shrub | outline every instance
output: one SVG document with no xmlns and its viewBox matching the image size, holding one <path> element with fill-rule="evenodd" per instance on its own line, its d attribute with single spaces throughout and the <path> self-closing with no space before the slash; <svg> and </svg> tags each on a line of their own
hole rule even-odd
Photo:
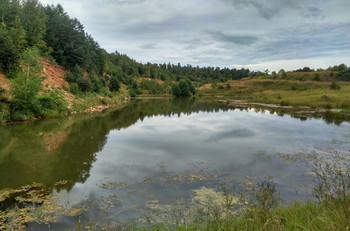
<svg viewBox="0 0 350 231">
<path fill-rule="evenodd" d="M 132 88 L 130 88 L 129 91 L 130 96 L 132 97 L 136 97 L 137 96 L 137 92 L 136 89 Z"/>
<path fill-rule="evenodd" d="M 180 89 L 178 84 L 174 84 L 172 88 L 172 94 L 176 97 L 180 97 L 181 95 L 181 89 Z"/>
<path fill-rule="evenodd" d="M 313 80 L 316 81 L 320 81 L 320 75 L 317 73 L 315 73 L 314 78 Z"/>
<path fill-rule="evenodd" d="M 337 90 L 341 89 L 340 88 L 340 86 L 337 82 L 333 81 L 330 86 L 330 89 Z"/>
<path fill-rule="evenodd" d="M 181 91 L 181 96 L 185 97 L 189 97 L 191 93 L 190 92 L 190 88 L 187 82 L 183 80 L 180 80 L 179 85 L 179 87 Z"/>
<path fill-rule="evenodd" d="M 81 93 L 81 92 L 77 83 L 71 83 L 69 89 L 69 90 L 72 94 L 77 95 L 80 93 Z"/>
<path fill-rule="evenodd" d="M 9 108 L 7 104 L 0 103 L 0 122 L 4 122 L 9 120 L 10 118 L 10 113 Z"/>
<path fill-rule="evenodd" d="M 113 76 L 112 76 L 110 80 L 109 86 L 109 90 L 112 92 L 116 92 L 119 91 L 120 87 L 120 83 L 117 77 Z"/>
<path fill-rule="evenodd" d="M 39 97 L 39 100 L 42 111 L 50 111 L 57 114 L 58 113 L 66 112 L 68 109 L 68 105 L 62 94 L 63 93 L 61 93 L 57 91 L 50 91 L 50 92 L 46 94 Z"/>
<path fill-rule="evenodd" d="M 77 80 L 77 84 L 79 88 L 80 91 L 83 92 L 91 92 L 93 89 L 93 85 L 90 79 L 88 78 L 82 77 L 84 78 L 81 78 Z"/>
<path fill-rule="evenodd" d="M 103 105 L 108 105 L 108 101 L 104 98 L 103 99 L 102 97 L 101 102 Z"/>
<path fill-rule="evenodd" d="M 40 104 L 38 101 L 38 94 L 42 87 L 41 83 L 43 79 L 39 74 L 42 70 L 42 65 L 38 58 L 40 58 L 38 49 L 32 48 L 27 50 L 21 55 L 20 66 L 20 70 L 16 73 L 16 77 L 11 81 L 11 90 L 12 96 L 11 105 L 11 114 L 14 115 L 13 119 L 20 119 L 31 118 L 40 113 Z"/>
<path fill-rule="evenodd" d="M 322 101 L 327 101 L 325 102 L 331 101 L 331 98 L 329 96 L 325 95 L 324 95 L 322 96 L 321 97 Z"/>
</svg>

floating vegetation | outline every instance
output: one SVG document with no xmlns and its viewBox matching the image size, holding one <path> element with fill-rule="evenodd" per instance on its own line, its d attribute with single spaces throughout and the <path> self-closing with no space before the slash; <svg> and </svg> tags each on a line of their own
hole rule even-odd
<svg viewBox="0 0 350 231">
<path fill-rule="evenodd" d="M 163 204 L 156 200 L 148 201 L 144 204 L 149 211 L 146 213 L 147 219 L 142 222 L 161 223 L 161 222 L 173 225 L 188 225 L 199 219 L 204 219 L 208 220 L 214 216 L 228 217 L 239 213 L 242 208 L 247 205 L 241 197 L 226 192 L 218 191 L 212 188 L 203 187 L 191 190 L 192 197 L 189 199 L 178 199 L 170 204 Z M 240 209 L 236 208 L 240 207 Z"/>
<path fill-rule="evenodd" d="M 34 183 L 17 189 L 5 189 L 0 191 L 0 230 L 24 230 L 29 223 L 34 223 L 50 225 L 50 224 L 58 221 L 61 216 L 76 216 L 82 214 L 86 209 L 82 207 L 69 209 L 56 204 L 49 191 L 43 184 Z M 58 182 L 58 184 L 62 184 L 65 182 Z"/>
</svg>

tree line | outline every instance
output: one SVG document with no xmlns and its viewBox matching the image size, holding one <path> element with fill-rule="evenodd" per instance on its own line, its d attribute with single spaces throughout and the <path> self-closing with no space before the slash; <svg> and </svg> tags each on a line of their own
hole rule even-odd
<svg viewBox="0 0 350 231">
<path fill-rule="evenodd" d="M 64 108 L 63 98 L 57 93 L 38 94 L 42 90 L 40 74 L 43 68 L 37 63 L 33 64 L 33 57 L 38 60 L 44 58 L 63 66 L 66 70 L 66 79 L 69 84 L 69 91 L 74 94 L 81 95 L 93 93 L 112 96 L 114 92 L 118 92 L 121 83 L 127 86 L 131 96 L 135 96 L 145 90 L 152 94 L 172 94 L 178 97 L 195 95 L 194 84 L 199 84 L 223 82 L 230 80 L 237 80 L 248 77 L 267 76 L 269 71 L 252 71 L 244 68 L 238 69 L 234 68 L 206 67 L 166 63 L 162 64 L 150 63 L 140 63 L 117 51 L 109 53 L 105 50 L 87 33 L 79 20 L 68 15 L 60 4 L 43 6 L 38 0 L 0 0 L 0 71 L 6 74 L 11 79 L 12 85 L 11 93 L 12 97 L 10 101 L 3 96 L 4 90 L 0 85 L 0 117 L 6 117 L 10 114 L 13 120 L 50 114 L 59 108 Z M 350 80 L 350 69 L 344 63 L 338 66 L 330 67 L 329 70 L 336 72 L 336 77 L 340 80 Z M 155 81 L 148 82 L 144 81 L 140 83 L 139 77 L 144 77 L 165 82 L 165 85 Z M 297 71 L 305 72 L 314 71 L 310 68 L 306 67 Z M 35 69 L 26 68 L 28 63 L 39 67 Z M 286 75 L 285 71 L 281 70 L 280 75 Z M 27 87 L 19 83 L 26 83 Z"/>
</svg>

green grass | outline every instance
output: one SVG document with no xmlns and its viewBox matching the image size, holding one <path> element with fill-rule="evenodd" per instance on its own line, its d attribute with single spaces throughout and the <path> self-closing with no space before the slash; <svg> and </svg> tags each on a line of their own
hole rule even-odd
<svg viewBox="0 0 350 231">
<path fill-rule="evenodd" d="M 71 111 L 81 112 L 94 107 L 102 105 L 120 105 L 125 99 L 129 97 L 129 93 L 125 87 L 122 87 L 119 91 L 118 93 L 114 94 L 111 96 L 105 96 L 94 93 L 90 93 L 85 95 L 79 96 L 81 97 L 75 99 L 71 108 Z"/>
<path fill-rule="evenodd" d="M 234 81 L 230 81 L 220 85 L 224 88 L 198 88 L 198 95 L 205 96 L 241 97 L 248 98 L 250 102 L 281 104 L 295 106 L 308 106 L 314 108 L 324 108 L 328 109 L 333 108 L 350 109 L 350 83 L 346 82 L 338 82 L 339 89 L 332 89 L 332 82 L 306 81 L 278 80 L 262 79 L 264 80 L 256 79 L 244 79 L 246 80 Z"/>
<path fill-rule="evenodd" d="M 344 211 L 340 203 L 345 203 L 348 208 L 350 208 L 350 200 L 349 198 L 345 201 L 334 201 L 326 203 L 307 202 L 305 203 L 297 202 L 291 205 L 284 207 L 278 207 L 270 211 L 265 211 L 261 209 L 249 209 L 246 213 L 239 217 L 221 217 L 219 214 L 206 220 L 201 219 L 197 222 L 185 225 L 179 225 L 175 226 L 164 224 L 158 224 L 145 227 L 137 227 L 136 225 L 127 227 L 110 229 L 108 230 L 126 230 L 153 231 L 164 230 L 187 231 L 197 231 L 201 230 L 212 231 L 236 231 L 245 230 L 254 231 L 259 230 L 263 231 L 278 230 L 350 230 L 350 209 Z"/>
</svg>

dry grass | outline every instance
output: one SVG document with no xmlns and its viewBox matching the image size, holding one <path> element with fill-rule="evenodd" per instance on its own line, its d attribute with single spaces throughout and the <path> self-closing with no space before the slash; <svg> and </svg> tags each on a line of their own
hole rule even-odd
<svg viewBox="0 0 350 231">
<path fill-rule="evenodd" d="M 245 79 L 243 80 L 235 81 L 231 80 L 226 83 L 218 84 L 219 87 L 207 87 L 198 89 L 198 95 L 202 96 L 211 95 L 233 97 L 244 97 L 249 98 L 252 102 L 280 104 L 298 106 L 309 106 L 314 108 L 318 107 L 327 108 L 335 108 L 350 109 L 350 83 L 346 82 L 337 82 L 341 89 L 331 89 L 331 82 L 309 81 L 283 80 L 259 79 Z"/>
</svg>

